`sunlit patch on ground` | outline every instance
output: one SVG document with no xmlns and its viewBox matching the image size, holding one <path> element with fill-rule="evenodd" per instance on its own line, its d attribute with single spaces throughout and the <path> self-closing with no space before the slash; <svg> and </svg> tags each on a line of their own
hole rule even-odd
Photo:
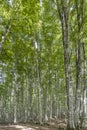
<svg viewBox="0 0 87 130">
<path fill-rule="evenodd" d="M 37 130 L 34 128 L 28 127 L 20 125 L 9 125 L 9 127 L 12 127 L 23 130 Z M 38 128 L 37 126 L 36 128 Z"/>
<path fill-rule="evenodd" d="M 20 125 L 0 125 L 0 130 L 51 130 L 49 128 L 45 126 L 41 126 L 39 125 L 37 126 L 33 124 L 22 125 L 18 124 Z"/>
</svg>

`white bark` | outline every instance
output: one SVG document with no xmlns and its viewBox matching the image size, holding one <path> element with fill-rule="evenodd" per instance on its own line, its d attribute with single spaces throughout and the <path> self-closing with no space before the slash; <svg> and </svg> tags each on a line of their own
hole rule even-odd
<svg viewBox="0 0 87 130">
<path fill-rule="evenodd" d="M 16 55 L 14 53 L 14 79 L 13 83 L 14 89 L 14 123 L 17 123 L 17 92 L 16 94 L 17 86 L 17 74 L 16 61 Z"/>
</svg>

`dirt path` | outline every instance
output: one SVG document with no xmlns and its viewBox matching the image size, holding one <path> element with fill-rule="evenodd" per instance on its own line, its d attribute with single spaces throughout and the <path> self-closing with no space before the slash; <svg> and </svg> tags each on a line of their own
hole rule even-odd
<svg viewBox="0 0 87 130">
<path fill-rule="evenodd" d="M 33 124 L 25 124 L 27 125 L 23 124 L 19 124 L 17 125 L 0 125 L 0 130 L 65 130 L 66 126 L 59 126 L 59 124 L 52 124 L 48 126 L 46 125 L 42 126 Z M 83 130 L 87 130 L 87 128 L 83 128 L 85 129 L 80 129 Z M 62 125 L 64 125 L 63 123 Z"/>
<path fill-rule="evenodd" d="M 52 124 L 54 123 L 50 124 L 49 126 L 47 125 L 39 126 L 41 125 L 30 124 L 26 124 L 25 126 L 25 124 L 11 125 L 0 125 L 0 130 L 58 130 L 58 129 L 60 126 L 56 124 Z M 62 130 L 63 130 L 63 129 L 62 128 Z"/>
<path fill-rule="evenodd" d="M 35 125 L 37 126 L 33 125 L 35 126 L 29 125 L 24 126 L 26 125 L 1 125 L 0 128 L 0 130 L 52 130 L 48 127 L 43 126 L 39 126 Z"/>
</svg>

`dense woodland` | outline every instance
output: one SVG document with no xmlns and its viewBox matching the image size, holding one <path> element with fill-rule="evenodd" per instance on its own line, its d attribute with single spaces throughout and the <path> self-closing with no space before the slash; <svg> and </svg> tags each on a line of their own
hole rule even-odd
<svg viewBox="0 0 87 130">
<path fill-rule="evenodd" d="M 87 1 L 85 0 L 0 0 L 0 123 L 26 123 L 30 122 L 43 124 L 52 121 L 54 118 L 56 121 L 64 119 L 67 124 L 67 130 L 78 130 L 82 127 L 86 127 L 87 123 Z"/>
</svg>

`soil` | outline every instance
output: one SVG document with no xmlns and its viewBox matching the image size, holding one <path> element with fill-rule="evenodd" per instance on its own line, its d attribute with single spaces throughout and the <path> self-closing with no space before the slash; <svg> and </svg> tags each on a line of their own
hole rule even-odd
<svg viewBox="0 0 87 130">
<path fill-rule="evenodd" d="M 66 126 L 66 124 L 60 123 L 62 124 L 58 124 L 53 122 L 52 123 L 44 124 L 45 125 L 33 124 L 34 123 L 28 124 L 23 124 L 9 125 L 3 125 L 5 124 L 1 125 L 0 126 L 0 130 L 65 130 Z"/>
<path fill-rule="evenodd" d="M 60 123 L 56 122 L 57 123 L 53 122 L 50 122 L 50 123 L 42 125 L 30 123 L 31 124 L 24 124 L 20 123 L 22 124 L 8 125 L 4 125 L 6 124 L 0 125 L 0 130 L 66 130 L 66 124 L 61 122 Z M 85 129 L 80 129 L 83 130 L 87 130 L 87 128 L 83 128 Z"/>
</svg>

